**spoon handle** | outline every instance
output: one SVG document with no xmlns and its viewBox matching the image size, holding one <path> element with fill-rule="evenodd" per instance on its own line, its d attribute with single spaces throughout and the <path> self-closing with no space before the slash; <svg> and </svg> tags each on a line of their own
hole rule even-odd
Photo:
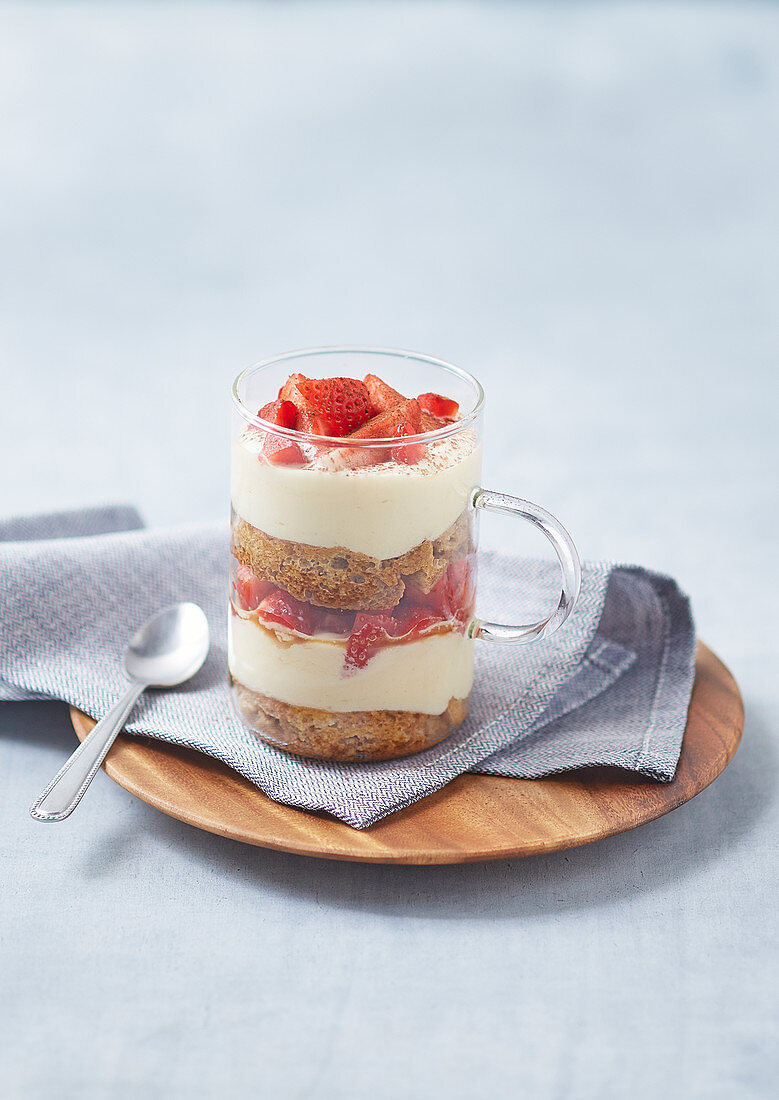
<svg viewBox="0 0 779 1100">
<path fill-rule="evenodd" d="M 51 822 L 63 820 L 75 809 L 107 755 L 118 733 L 147 685 L 133 680 L 125 693 L 96 725 L 90 733 L 72 754 L 54 778 L 30 808 L 31 816 L 40 822 Z"/>
</svg>

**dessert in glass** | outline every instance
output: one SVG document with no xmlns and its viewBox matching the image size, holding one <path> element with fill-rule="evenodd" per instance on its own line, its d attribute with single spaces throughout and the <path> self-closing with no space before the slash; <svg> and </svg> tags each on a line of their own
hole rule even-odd
<svg viewBox="0 0 779 1100">
<path fill-rule="evenodd" d="M 559 627 L 577 599 L 580 580 L 578 557 L 569 536 L 552 516 L 529 502 L 480 489 L 483 395 L 479 382 L 465 371 L 430 357 L 385 349 L 325 348 L 290 353 L 247 368 L 233 386 L 231 574 L 228 663 L 234 703 L 241 720 L 262 739 L 293 754 L 333 761 L 382 760 L 418 752 L 444 739 L 466 719 L 472 686 L 476 638 L 506 642 L 531 641 Z M 538 624 L 517 627 L 484 622 L 475 617 L 477 517 L 485 509 L 518 515 L 537 525 L 553 544 L 562 570 L 562 591 L 556 610 Z"/>
</svg>

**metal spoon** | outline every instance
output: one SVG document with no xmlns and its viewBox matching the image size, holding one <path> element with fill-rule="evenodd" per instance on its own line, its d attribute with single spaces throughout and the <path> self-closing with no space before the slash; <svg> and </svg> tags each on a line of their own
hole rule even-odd
<svg viewBox="0 0 779 1100">
<path fill-rule="evenodd" d="M 75 751 L 32 806 L 29 813 L 38 821 L 50 822 L 63 820 L 74 810 L 87 789 L 140 696 L 147 687 L 172 687 L 192 677 L 203 665 L 210 646 L 209 629 L 205 614 L 196 604 L 185 602 L 162 610 L 145 623 L 132 638 L 124 654 L 124 669 L 131 681 L 127 691 L 98 723 Z"/>
</svg>

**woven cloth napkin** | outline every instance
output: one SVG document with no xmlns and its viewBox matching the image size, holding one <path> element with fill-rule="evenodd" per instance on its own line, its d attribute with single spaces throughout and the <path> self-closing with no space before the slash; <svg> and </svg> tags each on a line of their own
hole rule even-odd
<svg viewBox="0 0 779 1100">
<path fill-rule="evenodd" d="M 261 742 L 232 713 L 227 686 L 226 653 L 229 541 L 225 524 L 146 530 L 134 508 L 113 507 L 0 522 L 0 700 L 61 698 L 95 718 L 102 716 L 125 686 L 120 656 L 131 633 L 159 608 L 185 599 L 201 604 L 211 624 L 212 649 L 197 677 L 176 690 L 145 693 L 126 729 L 211 754 L 249 779 L 274 800 L 304 809 L 327 812 L 359 829 L 432 793 L 465 771 L 529 779 L 588 765 L 616 765 L 663 782 L 674 778 L 694 676 L 695 634 L 688 601 L 671 578 L 638 567 L 586 562 L 580 599 L 568 622 L 551 638 L 514 648 L 478 641 L 476 678 L 468 720 L 444 742 L 409 758 L 372 764 L 331 764 L 292 757 Z M 483 553 L 480 558 L 479 595 L 481 606 L 501 607 L 504 621 L 523 622 L 555 603 L 558 595 L 558 568 L 550 563 Z"/>
</svg>

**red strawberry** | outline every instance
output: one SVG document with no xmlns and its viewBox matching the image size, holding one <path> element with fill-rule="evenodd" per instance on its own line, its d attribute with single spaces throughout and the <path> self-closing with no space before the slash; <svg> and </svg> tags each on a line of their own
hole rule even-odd
<svg viewBox="0 0 779 1100">
<path fill-rule="evenodd" d="M 306 381 L 306 377 L 301 373 L 292 373 L 279 390 L 278 395 L 278 400 L 288 400 L 295 404 L 299 410 L 303 409 L 305 404 L 299 390 L 298 386 L 301 381 Z"/>
<path fill-rule="evenodd" d="M 265 439 L 260 457 L 264 458 L 270 463 L 276 465 L 303 465 L 306 461 L 305 457 L 298 444 L 291 440 L 268 433 Z"/>
<path fill-rule="evenodd" d="M 298 409 L 292 401 L 279 399 L 265 405 L 258 412 L 258 417 L 271 423 L 287 428 L 295 428 L 298 417 Z"/>
<path fill-rule="evenodd" d="M 344 434 L 341 424 L 330 418 L 323 415 L 314 415 L 304 411 L 299 414 L 297 427 L 299 431 L 315 436 L 340 436 Z"/>
<path fill-rule="evenodd" d="M 415 464 L 424 456 L 426 449 L 425 445 L 421 443 L 415 443 L 396 446 L 391 449 L 392 457 L 396 462 L 409 465 Z M 398 426 L 396 434 L 399 439 L 418 434 L 411 423 L 405 422 Z"/>
<path fill-rule="evenodd" d="M 348 439 L 389 439 L 395 437 L 399 426 L 404 423 L 409 424 L 417 430 L 416 426 L 419 422 L 420 412 L 418 404 L 415 399 L 404 399 L 400 404 L 389 410 L 374 417 L 350 434 Z M 334 469 L 348 469 L 364 467 L 388 461 L 392 458 L 392 447 L 362 447 L 344 446 L 335 448 L 327 454 L 329 462 Z"/>
<path fill-rule="evenodd" d="M 274 586 L 269 582 L 258 579 L 248 567 L 242 564 L 237 564 L 233 578 L 233 588 L 238 606 L 245 611 L 254 611 L 266 596 L 273 590 Z"/>
<path fill-rule="evenodd" d="M 387 411 L 406 399 L 402 395 L 377 376 L 372 374 L 367 374 L 363 380 L 368 391 L 373 408 L 376 414 Z"/>
<path fill-rule="evenodd" d="M 465 622 L 472 614 L 475 592 L 475 580 L 469 558 L 463 558 L 450 564 L 445 575 L 447 586 L 447 599 L 450 613 L 461 622 Z"/>
<path fill-rule="evenodd" d="M 300 411 L 316 416 L 321 415 L 338 425 L 340 430 L 330 434 L 346 435 L 361 425 L 373 415 L 373 409 L 368 391 L 364 383 L 359 380 L 341 377 L 322 379 L 311 379 L 299 374 L 292 374 L 279 393 L 280 398 L 292 401 Z"/>
<path fill-rule="evenodd" d="M 400 612 L 396 608 L 397 636 L 414 638 L 420 636 L 441 623 L 442 619 L 430 610 L 420 607 L 415 608 L 411 607 Z"/>
<path fill-rule="evenodd" d="M 441 619 L 446 619 L 446 574 L 444 573 L 435 583 L 427 594 L 420 591 L 415 592 L 413 597 L 419 606 L 430 610 L 437 614 Z"/>
<path fill-rule="evenodd" d="M 317 609 L 316 628 L 317 633 L 329 633 L 344 636 L 351 633 L 355 616 L 353 612 L 346 612 L 337 610 Z"/>
<path fill-rule="evenodd" d="M 474 597 L 474 586 L 469 560 L 464 558 L 450 564 L 444 574 L 426 594 L 419 592 L 414 593 L 414 599 L 417 604 L 433 613 L 443 620 L 455 618 L 462 622 L 470 614 Z"/>
<path fill-rule="evenodd" d="M 386 642 L 388 636 L 392 636 L 397 628 L 397 623 L 388 612 L 370 613 L 358 612 L 347 644 L 344 662 L 346 668 L 364 668 L 368 662 Z"/>
<path fill-rule="evenodd" d="M 421 411 L 417 399 L 405 399 L 399 404 L 369 420 L 360 427 L 350 433 L 350 438 L 376 438 L 380 439 L 396 437 L 400 425 L 410 425 L 416 434 L 420 429 Z"/>
<path fill-rule="evenodd" d="M 421 408 L 438 418 L 451 419 L 457 416 L 459 409 L 458 403 L 453 400 L 438 394 L 432 393 L 420 394 L 418 400 Z"/>
<path fill-rule="evenodd" d="M 275 589 L 261 601 L 257 609 L 258 617 L 265 622 L 277 624 L 289 629 L 309 636 L 314 633 L 314 610 L 310 605 L 297 600 L 289 594 L 279 589 Z"/>
</svg>

